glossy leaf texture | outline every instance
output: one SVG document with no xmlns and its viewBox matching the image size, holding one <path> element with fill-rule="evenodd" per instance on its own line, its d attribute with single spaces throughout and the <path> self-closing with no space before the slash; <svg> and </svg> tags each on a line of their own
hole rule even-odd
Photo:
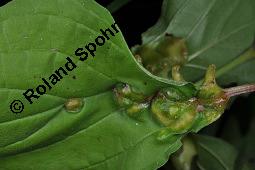
<svg viewBox="0 0 255 170">
<path fill-rule="evenodd" d="M 197 164 L 199 168 L 199 169 L 212 170 L 216 170 L 214 169 L 221 170 L 234 170 L 235 168 L 235 162 L 237 158 L 237 152 L 235 148 L 222 140 L 215 138 L 207 136 L 196 135 L 195 138 L 195 142 L 197 146 L 197 151 L 198 157 Z"/>
<path fill-rule="evenodd" d="M 224 74 L 219 77 L 220 84 L 225 85 L 231 83 L 249 83 L 254 82 L 255 77 L 254 76 L 255 52 L 253 56 L 246 60 L 241 62 L 242 59 L 238 59 L 240 55 L 252 45 L 255 31 L 254 10 L 253 6 L 255 5 L 254 1 L 250 0 L 207 0 L 203 1 L 197 0 L 163 0 L 162 13 L 157 23 L 142 35 L 143 44 L 159 41 L 158 40 L 167 34 L 173 34 L 174 36 L 183 38 L 186 42 L 188 47 L 188 60 L 186 64 L 182 69 L 185 79 L 191 81 L 197 81 L 201 79 L 205 69 L 210 64 L 215 64 L 218 70 L 223 69 L 227 66 L 234 60 L 238 61 L 235 66 L 228 70 L 224 70 Z"/>
<path fill-rule="evenodd" d="M 129 50 L 121 33 L 111 37 L 103 46 L 97 46 L 94 58 L 90 56 L 83 63 L 73 53 L 79 47 L 83 47 L 90 42 L 94 42 L 96 37 L 102 33 L 98 30 L 110 28 L 114 21 L 109 12 L 92 0 L 15 0 L 0 8 L 0 106 L 0 169 L 36 169 L 40 170 L 73 169 L 155 169 L 167 161 L 169 155 L 181 146 L 179 136 L 166 143 L 157 141 L 155 135 L 161 128 L 154 120 L 147 109 L 142 113 L 143 121 L 136 121 L 127 116 L 123 108 L 117 105 L 113 97 L 112 89 L 118 83 L 126 83 L 140 90 L 145 94 L 151 94 L 163 87 L 170 86 L 182 89 L 193 90 L 192 85 L 188 84 L 176 84 L 175 82 L 161 79 L 152 75 L 138 64 Z M 32 104 L 25 100 L 22 94 L 28 89 L 35 88 L 42 83 L 41 78 L 47 78 L 57 69 L 65 64 L 68 55 L 78 66 L 54 86 Z M 84 103 L 80 111 L 72 113 L 65 110 L 64 103 L 71 98 L 81 98 Z M 23 100 L 25 108 L 21 114 L 14 114 L 10 111 L 9 104 L 15 99 Z"/>
</svg>

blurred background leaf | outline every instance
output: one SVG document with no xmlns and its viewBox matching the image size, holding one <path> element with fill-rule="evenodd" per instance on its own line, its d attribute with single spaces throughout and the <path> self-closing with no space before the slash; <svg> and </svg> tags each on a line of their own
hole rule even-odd
<svg viewBox="0 0 255 170">
<path fill-rule="evenodd" d="M 251 0 L 206 0 L 202 1 L 198 0 L 165 0 L 163 3 L 161 16 L 156 24 L 145 32 L 142 36 L 142 45 L 145 45 L 155 43 L 167 34 L 172 34 L 177 37 L 182 37 L 187 42 L 189 55 L 188 58 L 188 62 L 183 68 L 182 72 L 188 81 L 197 81 L 202 78 L 206 67 L 210 64 L 215 64 L 221 72 L 221 76 L 219 80 L 221 85 L 227 85 L 231 83 L 243 83 L 254 82 L 255 76 L 252 72 L 255 72 L 255 67 L 252 66 L 255 64 L 255 54 L 254 49 L 250 54 L 240 55 L 250 48 L 254 38 L 255 25 L 253 6 L 255 2 Z"/>
<path fill-rule="evenodd" d="M 234 170 L 235 162 L 235 161 L 237 157 L 237 151 L 234 147 L 227 143 L 222 140 L 215 138 L 207 136 L 195 135 L 195 140 L 197 148 L 198 155 L 197 164 L 200 169 L 205 170 Z"/>
</svg>

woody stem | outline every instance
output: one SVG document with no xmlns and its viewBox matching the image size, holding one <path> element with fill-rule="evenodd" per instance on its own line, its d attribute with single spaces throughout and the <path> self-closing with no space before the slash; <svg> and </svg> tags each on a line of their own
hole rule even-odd
<svg viewBox="0 0 255 170">
<path fill-rule="evenodd" d="M 230 88 L 224 89 L 224 91 L 227 98 L 228 96 L 228 98 L 242 94 L 253 92 L 255 92 L 255 84 L 246 84 L 248 85 L 244 85 Z"/>
</svg>

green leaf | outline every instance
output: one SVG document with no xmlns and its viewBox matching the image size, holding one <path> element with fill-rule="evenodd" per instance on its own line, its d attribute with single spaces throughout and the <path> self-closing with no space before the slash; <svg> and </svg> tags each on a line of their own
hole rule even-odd
<svg viewBox="0 0 255 170">
<path fill-rule="evenodd" d="M 113 36 L 102 46 L 97 46 L 94 58 L 90 56 L 83 62 L 73 54 L 77 48 L 83 48 L 87 44 L 91 42 L 95 43 L 95 38 L 101 34 L 100 30 L 110 28 L 114 21 L 109 12 L 91 0 L 15 0 L 0 8 L 0 99 L 1 103 L 0 110 L 0 169 L 36 169 L 40 170 L 73 169 L 127 169 L 155 169 L 167 161 L 169 155 L 177 150 L 180 146 L 180 136 L 172 138 L 171 142 L 159 142 L 156 138 L 157 133 L 162 127 L 152 119 L 150 111 L 146 108 L 142 114 L 143 122 L 134 120 L 126 115 L 125 110 L 115 103 L 112 89 L 118 83 L 126 83 L 147 95 L 151 94 L 164 87 L 173 87 L 185 92 L 194 90 L 192 85 L 178 84 L 172 81 L 164 80 L 154 76 L 140 66 L 133 57 L 126 44 L 120 32 Z M 77 67 L 62 78 L 51 90 L 47 89 L 47 93 L 34 100 L 32 105 L 21 95 L 28 89 L 35 89 L 38 85 L 43 84 L 42 78 L 47 78 L 57 69 L 65 64 L 68 55 Z M 71 98 L 80 98 L 84 103 L 80 111 L 73 113 L 65 109 L 64 104 Z M 15 115 L 10 110 L 10 103 L 15 99 L 21 99 L 25 107 L 22 113 Z"/>
<path fill-rule="evenodd" d="M 182 37 L 187 43 L 189 56 L 188 57 L 188 62 L 183 69 L 184 78 L 190 81 L 197 81 L 201 79 L 205 70 L 209 64 L 215 64 L 218 69 L 223 69 L 234 60 L 240 60 L 239 57 L 246 49 L 250 47 L 253 41 L 255 31 L 254 12 L 253 7 L 255 2 L 251 0 L 207 0 L 203 1 L 197 0 L 165 0 L 162 6 L 162 13 L 159 21 L 142 36 L 143 45 L 150 43 L 157 42 L 162 37 L 168 34 L 172 34 L 176 37 Z M 233 82 L 239 83 L 254 82 L 254 73 L 255 56 L 254 52 L 252 56 L 241 62 L 237 62 L 235 66 L 225 72 L 220 80 L 220 84 L 227 84 Z"/>
<path fill-rule="evenodd" d="M 237 157 L 237 152 L 235 148 L 222 140 L 215 138 L 207 136 L 196 135 L 195 137 L 195 141 L 197 146 L 198 158 L 197 163 L 198 167 L 202 170 L 234 170 L 235 162 L 235 161 Z"/>
</svg>

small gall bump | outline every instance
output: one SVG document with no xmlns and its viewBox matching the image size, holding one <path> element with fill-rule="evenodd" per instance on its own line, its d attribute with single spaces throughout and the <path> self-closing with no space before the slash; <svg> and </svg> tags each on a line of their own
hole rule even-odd
<svg viewBox="0 0 255 170">
<path fill-rule="evenodd" d="M 142 59 L 140 55 L 137 54 L 134 56 L 137 62 L 142 65 Z"/>
<path fill-rule="evenodd" d="M 65 103 L 64 106 L 66 110 L 66 111 L 71 112 L 79 112 L 82 108 L 84 104 L 83 100 L 80 98 L 70 98 L 72 99 L 68 99 Z"/>
<path fill-rule="evenodd" d="M 180 72 L 180 66 L 178 65 L 176 65 L 172 67 L 172 76 L 173 80 L 178 81 L 185 81 Z"/>
<path fill-rule="evenodd" d="M 205 111 L 205 109 L 203 105 L 198 105 L 196 109 L 197 112 L 201 112 Z"/>
</svg>

